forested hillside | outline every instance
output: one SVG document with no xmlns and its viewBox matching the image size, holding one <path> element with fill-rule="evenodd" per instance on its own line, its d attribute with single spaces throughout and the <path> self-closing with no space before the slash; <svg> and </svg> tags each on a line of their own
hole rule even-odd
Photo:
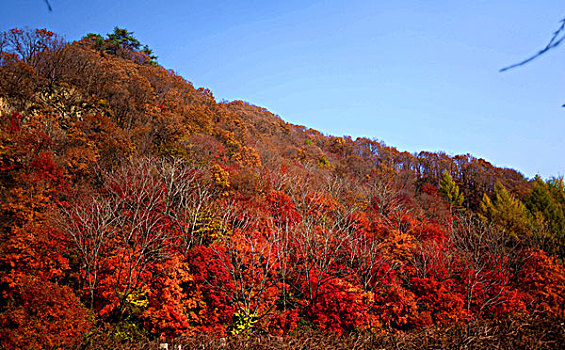
<svg viewBox="0 0 565 350">
<path fill-rule="evenodd" d="M 57 348 L 111 341 L 132 341 L 202 336 L 227 337 L 270 335 L 285 336 L 314 331 L 329 335 L 393 334 L 431 327 L 446 327 L 466 322 L 486 322 L 535 314 L 558 319 L 565 317 L 565 190 L 563 179 L 527 179 L 516 170 L 499 168 L 474 156 L 424 152 L 413 155 L 372 139 L 329 136 L 303 126 L 292 125 L 267 110 L 242 101 L 217 102 L 210 90 L 194 87 L 190 82 L 157 64 L 151 51 L 128 32 L 118 28 L 108 37 L 92 34 L 70 44 L 48 30 L 12 30 L 0 35 L 0 343 L 3 348 Z"/>
</svg>

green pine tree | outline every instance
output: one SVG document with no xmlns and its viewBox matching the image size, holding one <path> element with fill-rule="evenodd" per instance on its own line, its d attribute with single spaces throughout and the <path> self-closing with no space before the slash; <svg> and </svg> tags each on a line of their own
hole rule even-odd
<svg viewBox="0 0 565 350">
<path fill-rule="evenodd" d="M 444 196 L 448 203 L 450 212 L 454 210 L 463 210 L 462 205 L 464 201 L 464 196 L 460 192 L 459 188 L 451 176 L 447 171 L 444 171 L 439 186 L 440 193 Z"/>
<path fill-rule="evenodd" d="M 490 221 L 506 230 L 511 236 L 520 241 L 531 234 L 532 230 L 532 223 L 531 216 L 525 205 L 518 199 L 508 192 L 500 182 L 497 182 L 494 187 L 494 193 L 491 200 L 485 193 L 479 206 L 479 215 L 485 219 L 489 219 Z"/>
<path fill-rule="evenodd" d="M 557 178 L 551 179 L 546 182 L 542 180 L 539 176 L 536 176 L 531 194 L 525 201 L 525 205 L 533 215 L 541 216 L 545 219 L 552 242 L 554 245 L 552 251 L 559 254 L 563 257 L 565 256 L 565 186 L 562 178 Z"/>
</svg>

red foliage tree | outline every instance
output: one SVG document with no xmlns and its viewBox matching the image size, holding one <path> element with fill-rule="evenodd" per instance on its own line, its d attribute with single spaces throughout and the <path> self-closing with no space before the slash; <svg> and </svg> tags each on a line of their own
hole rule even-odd
<svg viewBox="0 0 565 350">
<path fill-rule="evenodd" d="M 411 289 L 417 297 L 418 309 L 418 318 L 416 322 L 418 326 L 428 326 L 432 324 L 444 325 L 467 319 L 469 314 L 465 308 L 464 296 L 457 292 L 453 281 L 449 280 L 440 282 L 431 278 L 419 278 L 415 277 L 410 280 L 412 285 Z"/>
<path fill-rule="evenodd" d="M 190 336 L 194 331 L 196 326 L 203 325 L 202 315 L 206 309 L 206 305 L 193 277 L 190 273 L 187 262 L 182 261 L 178 256 L 159 265 L 154 272 L 155 276 L 151 280 L 147 287 L 148 305 L 141 317 L 149 331 L 161 337 L 172 338 L 180 336 Z"/>
<path fill-rule="evenodd" d="M 224 247 L 220 246 L 204 247 L 206 246 L 197 246 L 188 252 L 187 257 L 187 262 L 202 295 L 203 299 L 206 304 L 206 309 L 201 313 L 202 317 L 202 323 L 196 328 L 202 331 L 214 333 L 221 335 L 227 334 L 228 327 L 232 322 L 235 311 L 235 308 L 226 290 L 233 290 L 235 287 L 233 280 L 229 274 L 229 271 L 225 269 L 224 262 L 228 262 L 229 258 Z"/>
<path fill-rule="evenodd" d="M 81 340 L 83 335 L 92 325 L 89 320 L 89 312 L 81 303 L 70 288 L 32 277 L 22 277 L 13 282 L 13 288 L 11 288 L 10 297 L 0 313 L 0 345 L 5 348 L 60 348 L 72 346 Z"/>
<path fill-rule="evenodd" d="M 364 328 L 367 321 L 365 311 L 364 297 L 361 288 L 341 279 L 333 279 L 322 285 L 317 297 L 316 303 L 306 310 L 307 314 L 317 326 L 324 330 L 330 331 L 339 335 L 360 330 Z"/>
<path fill-rule="evenodd" d="M 518 276 L 519 280 L 519 287 L 522 293 L 530 296 L 531 300 L 529 306 L 532 310 L 537 310 L 560 316 L 565 318 L 565 270 L 562 265 L 556 262 L 554 257 L 548 256 L 544 251 L 535 250 L 526 252 L 525 253 L 527 257 L 523 266 Z"/>
</svg>

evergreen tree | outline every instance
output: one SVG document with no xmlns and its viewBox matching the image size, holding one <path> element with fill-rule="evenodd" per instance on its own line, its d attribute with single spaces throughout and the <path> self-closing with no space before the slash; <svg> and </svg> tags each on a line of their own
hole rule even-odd
<svg viewBox="0 0 565 350">
<path fill-rule="evenodd" d="M 108 39 L 113 43 L 123 48 L 131 51 L 139 49 L 141 45 L 139 41 L 133 36 L 133 32 L 130 32 L 127 30 L 116 26 L 113 33 L 108 34 Z"/>
<path fill-rule="evenodd" d="M 539 176 L 536 176 L 531 194 L 525 201 L 526 206 L 533 215 L 541 215 L 546 221 L 554 246 L 554 251 L 562 256 L 565 256 L 565 188 L 563 178 L 553 178 L 546 182 L 542 180 Z"/>
<path fill-rule="evenodd" d="M 463 210 L 462 205 L 464 200 L 464 196 L 460 192 L 459 188 L 451 176 L 447 171 L 444 171 L 439 185 L 439 189 L 441 193 L 447 201 L 449 205 L 450 212 L 455 209 L 456 210 Z"/>
<path fill-rule="evenodd" d="M 529 212 L 523 203 L 507 191 L 505 187 L 498 181 L 494 187 L 494 193 L 491 200 L 485 193 L 479 206 L 479 215 L 484 219 L 489 219 L 495 224 L 503 228 L 513 237 L 520 241 L 531 234 L 532 230 L 531 217 Z"/>
<path fill-rule="evenodd" d="M 99 34 L 89 33 L 83 38 L 90 39 L 96 49 L 105 53 L 119 56 L 129 58 L 132 53 L 143 53 L 148 59 L 148 63 L 155 65 L 157 57 L 149 47 L 148 45 L 142 45 L 139 40 L 133 36 L 134 33 L 122 28 L 115 26 L 113 32 L 107 35 L 106 39 Z"/>
</svg>

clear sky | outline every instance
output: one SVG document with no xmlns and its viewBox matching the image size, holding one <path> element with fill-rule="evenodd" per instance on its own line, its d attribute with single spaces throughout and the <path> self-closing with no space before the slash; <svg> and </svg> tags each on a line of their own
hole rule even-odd
<svg viewBox="0 0 565 350">
<path fill-rule="evenodd" d="M 442 150 L 451 155 L 470 153 L 500 166 L 515 168 L 530 178 L 538 173 L 545 177 L 565 175 L 565 93 L 565 47 L 558 48 L 528 65 L 503 73 L 499 69 L 527 57 L 543 47 L 565 14 L 565 2 L 556 0 L 422 0 L 340 1 L 256 0 L 106 1 L 49 0 L 54 10 L 49 12 L 43 0 L 0 0 L 0 30 L 18 27 L 45 27 L 73 41 L 90 32 L 107 34 L 117 25 L 134 32 L 134 36 L 154 50 L 160 64 L 177 72 L 195 85 L 210 88 L 218 100 L 241 99 L 266 108 L 290 122 L 314 128 L 328 134 L 371 137 L 410 152 Z"/>
</svg>

